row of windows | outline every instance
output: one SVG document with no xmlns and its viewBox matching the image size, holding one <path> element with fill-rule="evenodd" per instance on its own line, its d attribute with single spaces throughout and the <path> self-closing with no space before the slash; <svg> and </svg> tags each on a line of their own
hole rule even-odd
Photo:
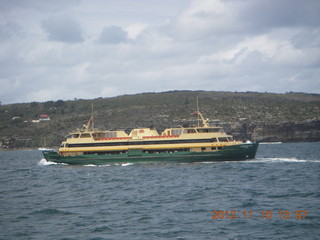
<svg viewBox="0 0 320 240">
<path fill-rule="evenodd" d="M 66 144 L 66 147 L 90 147 L 109 146 L 119 146 L 138 145 L 146 145 L 165 144 L 172 144 L 191 143 L 203 143 L 212 142 L 215 140 L 211 139 L 193 139 L 191 140 L 173 140 L 153 141 L 135 141 L 117 142 L 113 142 L 93 143 L 88 143 L 70 144 Z"/>
<path fill-rule="evenodd" d="M 220 130 L 220 128 L 200 128 L 194 129 L 196 128 L 189 128 L 191 129 L 186 129 L 185 128 L 184 133 L 206 133 L 219 132 Z"/>
<path fill-rule="evenodd" d="M 204 133 L 219 132 L 220 130 L 220 128 L 201 128 L 197 129 L 193 128 L 190 128 L 186 129 L 172 129 L 171 131 L 171 135 L 181 135 L 183 130 L 183 133 L 189 134 L 196 133 Z M 94 133 L 93 132 L 92 137 L 90 133 L 72 134 L 71 137 L 74 138 L 92 138 L 90 137 L 99 138 L 113 138 L 117 137 L 117 132 L 97 132 L 99 133 Z"/>
<path fill-rule="evenodd" d="M 225 142 L 232 141 L 232 139 L 228 137 L 220 137 L 222 138 L 202 139 L 181 140 L 172 140 L 152 141 L 135 141 L 115 142 L 104 142 L 88 143 L 70 144 L 66 144 L 66 147 L 90 147 L 109 146 L 118 146 L 139 145 L 148 145 L 167 144 L 171 144 L 192 143 L 200 143 L 221 142 Z"/>
<path fill-rule="evenodd" d="M 211 147 L 211 150 L 221 150 L 224 148 L 222 147 Z M 205 147 L 202 147 L 201 150 L 204 151 L 209 150 Z"/>
<path fill-rule="evenodd" d="M 73 134 L 72 133 L 71 138 L 90 138 L 92 137 L 96 139 L 101 138 L 116 138 L 117 136 L 117 132 L 96 132 L 98 133 L 93 133 L 92 135 L 89 133 Z"/>
<path fill-rule="evenodd" d="M 190 148 L 179 148 L 177 149 L 163 150 L 159 149 L 155 150 L 144 150 L 140 153 L 149 153 L 153 154 L 160 153 L 170 153 L 186 151 L 190 151 Z M 111 155 L 124 154 L 129 152 L 127 151 L 99 151 L 95 152 L 91 151 L 89 152 L 84 152 L 84 155 L 92 154 L 99 155 Z"/>
<path fill-rule="evenodd" d="M 176 149 L 172 149 L 168 150 L 169 149 L 160 150 L 162 149 L 148 150 L 144 150 L 141 152 L 146 153 L 154 154 L 161 153 L 170 153 L 186 151 L 190 151 L 190 148 L 180 148 Z M 85 155 L 91 154 L 100 155 L 112 155 L 125 154 L 129 152 L 127 151 L 101 151 L 93 152 L 89 151 L 91 152 L 84 152 Z M 213 147 L 209 148 L 203 147 L 201 149 L 202 151 L 215 150 L 221 150 L 224 148 L 222 147 Z"/>
</svg>

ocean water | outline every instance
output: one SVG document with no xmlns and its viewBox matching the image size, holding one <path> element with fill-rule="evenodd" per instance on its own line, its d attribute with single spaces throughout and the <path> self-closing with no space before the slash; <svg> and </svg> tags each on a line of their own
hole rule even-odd
<svg viewBox="0 0 320 240">
<path fill-rule="evenodd" d="M 248 239 L 320 239 L 320 142 L 315 143 L 289 143 L 260 145 L 255 159 L 247 161 L 180 164 L 174 163 L 141 163 L 113 164 L 102 166 L 73 166 L 54 164 L 45 161 L 39 151 L 8 151 L 0 152 L 0 239 L 63 239 L 67 240 L 92 239 L 129 239 L 133 240 L 168 239 L 182 240 L 187 239 L 231 239 L 235 240 Z"/>
</svg>

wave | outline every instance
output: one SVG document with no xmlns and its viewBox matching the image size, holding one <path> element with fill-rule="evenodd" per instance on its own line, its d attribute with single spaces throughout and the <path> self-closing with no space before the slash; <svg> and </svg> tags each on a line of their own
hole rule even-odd
<svg viewBox="0 0 320 240">
<path fill-rule="evenodd" d="M 219 161 L 205 162 L 198 162 L 198 164 L 208 164 L 227 163 L 278 163 L 282 162 L 299 163 L 313 162 L 320 163 L 320 160 L 300 159 L 294 158 L 296 157 L 290 158 L 284 158 L 278 157 L 280 158 L 275 157 L 277 158 L 256 158 L 251 160 L 233 161 L 225 161 L 217 162 Z"/>
<path fill-rule="evenodd" d="M 45 159 L 41 159 L 38 164 L 39 165 L 43 166 L 52 165 L 56 165 L 57 163 L 49 161 L 48 161 Z"/>
<path fill-rule="evenodd" d="M 98 167 L 98 165 L 90 164 L 86 164 L 88 165 L 84 165 L 84 167 Z"/>
<path fill-rule="evenodd" d="M 135 164 L 133 163 L 123 163 L 125 164 L 121 164 L 121 166 L 129 166 Z"/>
<path fill-rule="evenodd" d="M 57 164 L 62 165 L 69 165 L 65 163 L 59 163 L 48 161 L 47 160 L 43 158 L 43 159 L 40 160 L 38 164 L 40 166 L 56 165 L 59 165 Z"/>
<path fill-rule="evenodd" d="M 282 144 L 282 142 L 261 142 L 258 144 L 269 144 L 267 145 L 272 144 Z"/>
<path fill-rule="evenodd" d="M 73 214 L 72 212 L 60 210 L 55 208 L 45 208 L 47 209 L 38 210 L 31 212 L 31 215 L 36 215 L 40 214 L 48 216 L 49 215 L 69 215 Z"/>
<path fill-rule="evenodd" d="M 264 162 L 293 162 L 297 163 L 314 162 L 319 162 L 320 164 L 320 160 L 310 160 L 302 159 L 298 159 L 294 157 L 292 158 L 257 158 L 253 160 L 247 161 L 245 162 L 257 162 L 255 163 Z"/>
<path fill-rule="evenodd" d="M 134 163 L 115 163 L 113 164 L 106 164 L 96 165 L 92 164 L 82 165 L 85 167 L 109 167 L 113 165 L 114 166 L 125 166 L 123 167 L 128 166 L 130 166 L 136 164 Z"/>
<path fill-rule="evenodd" d="M 91 164 L 81 165 L 84 167 L 108 167 L 113 165 L 118 166 L 122 166 L 124 167 L 133 165 L 136 163 L 121 163 L 123 164 L 117 163 L 113 163 L 115 164 L 105 164 L 99 165 Z M 40 166 L 57 165 L 67 165 L 69 164 L 63 163 L 59 163 L 48 161 L 44 158 L 40 160 L 38 164 Z"/>
</svg>

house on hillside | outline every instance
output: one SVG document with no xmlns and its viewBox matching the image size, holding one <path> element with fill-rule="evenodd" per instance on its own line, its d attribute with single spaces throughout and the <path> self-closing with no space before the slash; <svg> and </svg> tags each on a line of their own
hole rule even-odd
<svg viewBox="0 0 320 240">
<path fill-rule="evenodd" d="M 44 121 L 50 121 L 50 117 L 46 114 L 41 114 L 39 117 L 39 119 L 33 120 L 31 121 L 34 123 L 38 123 Z"/>
<path fill-rule="evenodd" d="M 41 114 L 39 120 L 40 121 L 50 121 L 50 117 L 46 114 Z"/>
</svg>

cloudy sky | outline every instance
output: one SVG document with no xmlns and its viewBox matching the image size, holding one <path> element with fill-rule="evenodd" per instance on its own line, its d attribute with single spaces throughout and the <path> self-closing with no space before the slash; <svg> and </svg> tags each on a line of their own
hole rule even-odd
<svg viewBox="0 0 320 240">
<path fill-rule="evenodd" d="M 170 90 L 195 90 L 281 92 L 296 91 L 320 93 L 320 0 L 314 0 L 79 0 L 0 0 L 0 101 L 4 104 L 10 103 L 82 98 L 87 99 L 145 92 L 158 92 Z"/>
</svg>

